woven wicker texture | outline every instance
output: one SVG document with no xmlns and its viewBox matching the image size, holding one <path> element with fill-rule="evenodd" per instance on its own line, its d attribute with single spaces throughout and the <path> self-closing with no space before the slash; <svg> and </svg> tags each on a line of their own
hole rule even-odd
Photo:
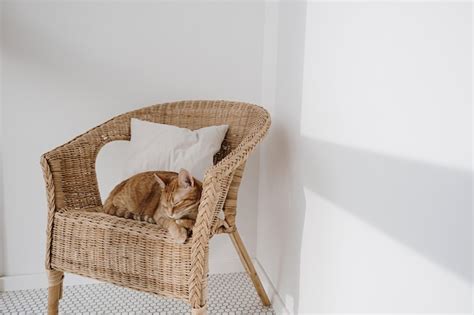
<svg viewBox="0 0 474 315">
<path fill-rule="evenodd" d="M 74 273 L 144 291 L 181 299 L 189 303 L 195 309 L 205 306 L 207 301 L 208 248 L 209 240 L 215 233 L 234 231 L 238 190 L 247 158 L 266 133 L 270 125 L 269 112 L 258 106 L 244 103 L 223 101 L 182 101 L 151 106 L 120 115 L 96 127 L 42 156 L 41 163 L 46 184 L 48 209 L 46 269 Z M 95 160 L 100 149 L 110 141 L 130 139 L 130 118 L 134 118 L 192 129 L 213 125 L 229 124 L 229 128 L 222 151 L 215 157 L 215 165 L 208 169 L 203 180 L 203 192 L 197 218 L 192 237 L 183 244 L 176 244 L 165 231 L 155 225 L 111 216 L 101 212 L 102 206 L 95 170 Z M 224 211 L 225 220 L 218 219 L 218 212 Z"/>
</svg>

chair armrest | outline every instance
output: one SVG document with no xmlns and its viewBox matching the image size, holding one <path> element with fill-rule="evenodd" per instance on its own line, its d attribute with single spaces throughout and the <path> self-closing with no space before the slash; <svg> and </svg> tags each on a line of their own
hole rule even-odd
<svg viewBox="0 0 474 315">
<path fill-rule="evenodd" d="M 258 108 L 259 114 L 250 126 L 249 130 L 244 138 L 237 147 L 233 150 L 217 164 L 210 167 L 206 172 L 204 177 L 202 197 L 195 225 L 193 229 L 193 242 L 201 244 L 209 241 L 204 238 L 209 238 L 211 226 L 217 216 L 220 209 L 225 198 L 234 173 L 248 158 L 257 145 L 263 138 L 267 132 L 271 124 L 271 120 L 267 111 L 262 108 Z"/>
<path fill-rule="evenodd" d="M 216 164 L 209 168 L 205 173 L 205 177 L 216 177 L 219 179 L 230 175 L 245 162 L 258 144 L 266 134 L 271 124 L 271 120 L 267 111 L 262 108 L 258 108 L 261 112 L 259 116 L 250 126 L 247 134 L 235 149 L 230 152 L 229 154 Z"/>
<path fill-rule="evenodd" d="M 54 219 L 54 215 L 57 210 L 76 209 L 89 209 L 97 208 L 102 206 L 100 195 L 98 188 L 95 167 L 95 161 L 100 148 L 107 143 L 116 140 L 128 140 L 130 136 L 129 120 L 127 116 L 122 115 L 114 118 L 97 127 L 90 130 L 65 144 L 54 149 L 46 153 L 41 156 L 41 164 L 46 185 L 48 209 L 48 218 L 46 232 L 46 257 L 45 266 L 47 270 L 52 269 L 51 262 L 51 255 L 52 233 Z"/>
<path fill-rule="evenodd" d="M 196 236 L 196 231 L 202 232 L 209 237 L 212 223 L 218 214 L 221 207 L 217 205 L 224 201 L 230 184 L 232 180 L 233 173 L 246 161 L 259 142 L 263 139 L 271 124 L 271 120 L 267 111 L 262 108 L 258 108 L 261 112 L 257 119 L 252 123 L 247 134 L 237 147 L 233 150 L 217 164 L 210 167 L 206 172 L 204 177 L 202 197 L 195 226 L 192 233 Z M 192 238 L 197 241 L 196 237 Z M 203 240 L 199 240 L 201 243 Z"/>
<path fill-rule="evenodd" d="M 193 230 L 191 253 L 191 266 L 189 299 L 193 308 L 199 308 L 203 306 L 206 299 L 203 295 L 203 280 L 208 271 L 208 249 L 211 223 L 215 214 L 219 197 L 219 193 L 222 193 L 217 177 L 213 177 L 205 176 L 203 183 L 203 188 L 201 200 L 199 207 L 198 214 Z"/>
<path fill-rule="evenodd" d="M 58 209 L 82 209 L 102 206 L 98 187 L 95 169 L 95 163 L 98 152 L 106 143 L 116 140 L 127 140 L 130 138 L 129 121 L 126 117 L 118 116 L 97 127 L 94 128 L 66 143 L 46 153 L 41 156 L 41 164 L 46 185 L 48 200 L 48 206 L 51 211 Z"/>
<path fill-rule="evenodd" d="M 225 198 L 234 173 L 247 159 L 251 153 L 266 134 L 270 126 L 271 122 L 268 112 L 260 107 L 261 114 L 251 125 L 247 134 L 238 146 L 217 164 L 211 167 L 206 171 L 203 183 L 203 190 L 197 218 L 193 231 L 191 258 L 191 263 L 192 267 L 190 281 L 193 284 L 190 289 L 190 300 L 193 308 L 197 308 L 201 307 L 204 300 L 202 293 L 202 279 L 207 273 L 208 263 L 207 258 L 208 247 L 212 223 L 216 218 Z"/>
</svg>

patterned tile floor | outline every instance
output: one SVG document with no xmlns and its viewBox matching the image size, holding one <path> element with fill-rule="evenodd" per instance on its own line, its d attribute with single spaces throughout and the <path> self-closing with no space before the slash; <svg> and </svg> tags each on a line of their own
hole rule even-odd
<svg viewBox="0 0 474 315">
<path fill-rule="evenodd" d="M 90 285 L 65 286 L 63 297 L 60 303 L 60 314 L 160 314 L 189 314 L 190 309 L 187 303 L 178 300 L 162 298 L 155 295 L 136 291 L 108 284 L 90 284 Z M 251 281 L 245 273 L 210 274 L 209 285 L 209 313 L 222 315 L 253 314 L 269 315 L 274 313 L 272 309 L 263 307 Z M 0 314 L 44 314 L 47 306 L 47 289 L 35 289 L 18 291 L 0 292 Z"/>
</svg>

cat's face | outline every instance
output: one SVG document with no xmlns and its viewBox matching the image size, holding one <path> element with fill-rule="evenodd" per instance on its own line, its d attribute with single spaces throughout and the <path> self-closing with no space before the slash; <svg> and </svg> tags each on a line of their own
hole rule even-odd
<svg viewBox="0 0 474 315">
<path fill-rule="evenodd" d="M 174 220 L 182 218 L 197 212 L 201 196 L 202 187 L 201 183 L 193 178 L 189 172 L 185 170 L 181 170 L 176 178 L 162 188 L 162 194 L 160 200 L 160 207 L 165 215 Z"/>
</svg>

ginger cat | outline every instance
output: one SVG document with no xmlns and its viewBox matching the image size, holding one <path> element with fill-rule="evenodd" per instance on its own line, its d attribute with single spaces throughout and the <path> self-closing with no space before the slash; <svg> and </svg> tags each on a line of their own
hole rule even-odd
<svg viewBox="0 0 474 315">
<path fill-rule="evenodd" d="M 197 215 L 202 189 L 202 183 L 191 176 L 187 170 L 181 169 L 179 173 L 162 171 L 150 171 L 137 174 L 123 181 L 114 188 L 105 202 L 104 207 L 104 212 L 112 215 L 155 223 L 168 230 L 170 234 L 178 244 L 186 241 L 189 229 L 193 228 Z"/>
</svg>

